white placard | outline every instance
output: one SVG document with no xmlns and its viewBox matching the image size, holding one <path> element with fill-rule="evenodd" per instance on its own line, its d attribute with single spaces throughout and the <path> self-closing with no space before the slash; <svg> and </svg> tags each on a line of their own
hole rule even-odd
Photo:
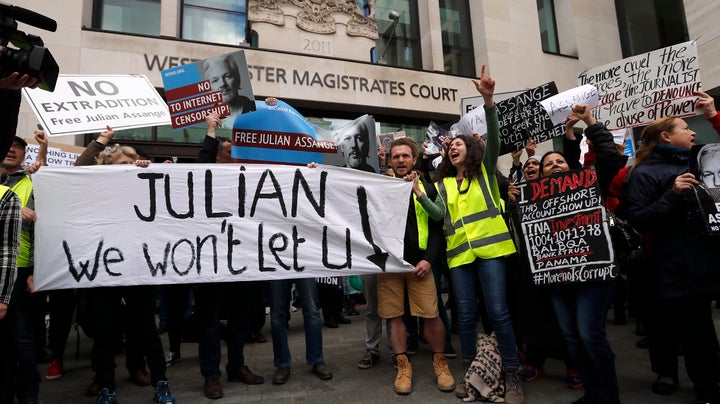
<svg viewBox="0 0 720 404">
<path fill-rule="evenodd" d="M 38 89 L 23 89 L 23 93 L 48 136 L 60 136 L 90 133 L 103 131 L 109 126 L 117 130 L 170 124 L 170 115 L 166 104 L 147 78 L 142 75 L 59 75 L 54 93 Z"/>
<path fill-rule="evenodd" d="M 598 106 L 598 91 L 593 85 L 584 85 L 563 92 L 541 101 L 540 102 L 550 116 L 553 125 L 557 125 L 564 122 L 568 116 L 572 113 L 572 106 L 579 104 L 586 104 L 591 108 Z"/>
<path fill-rule="evenodd" d="M 599 91 L 599 106 L 592 111 L 597 120 L 603 123 L 611 130 L 642 126 L 656 119 L 671 116 L 684 117 L 698 114 L 694 106 L 697 97 L 694 93 L 701 89 L 700 69 L 696 41 L 689 41 L 631 57 L 581 72 L 578 76 L 578 85 L 593 84 Z"/>
<path fill-rule="evenodd" d="M 268 279 L 299 278 L 410 271 L 413 267 L 402 260 L 405 224 L 412 183 L 363 171 L 322 165 L 314 169 L 298 166 L 221 164 L 154 164 L 146 168 L 124 165 L 59 168 L 44 167 L 33 176 L 36 207 L 39 213 L 35 228 L 35 286 L 41 290 L 109 286 L 242 281 Z"/>
</svg>

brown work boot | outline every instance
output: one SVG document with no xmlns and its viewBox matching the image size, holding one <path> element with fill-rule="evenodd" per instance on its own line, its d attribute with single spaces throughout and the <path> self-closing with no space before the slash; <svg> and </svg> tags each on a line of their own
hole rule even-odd
<svg viewBox="0 0 720 404">
<path fill-rule="evenodd" d="M 521 366 L 509 366 L 504 368 L 505 376 L 505 403 L 510 404 L 525 404 L 524 395 L 521 383 Z"/>
<path fill-rule="evenodd" d="M 465 375 L 467 372 L 471 362 L 463 359 L 462 364 L 462 368 L 463 372 L 460 376 L 460 380 L 456 386 L 455 384 L 455 397 L 460 398 L 464 398 L 469 395 L 465 389 Z"/>
<path fill-rule="evenodd" d="M 412 368 L 408 358 L 406 354 L 400 354 L 396 356 L 398 366 L 396 378 L 394 382 L 394 391 L 398 394 L 404 395 L 409 394 L 412 390 Z"/>
<path fill-rule="evenodd" d="M 455 387 L 455 382 L 453 377 L 449 369 L 444 353 L 433 353 L 433 364 L 434 372 L 436 376 L 437 386 L 438 389 L 444 392 L 452 392 Z"/>
</svg>

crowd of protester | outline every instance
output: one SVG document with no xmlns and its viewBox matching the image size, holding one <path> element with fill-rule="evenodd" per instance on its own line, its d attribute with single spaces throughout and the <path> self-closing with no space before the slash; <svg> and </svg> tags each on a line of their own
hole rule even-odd
<svg viewBox="0 0 720 404">
<path fill-rule="evenodd" d="M 609 129 L 594 119 L 587 105 L 575 105 L 566 122 L 565 146 L 536 158 L 534 141 L 512 155 L 513 168 L 507 177 L 497 170 L 500 136 L 497 110 L 493 99 L 495 82 L 482 68 L 481 79 L 472 81 L 484 101 L 488 136 L 459 135 L 445 140 L 438 169 L 429 169 L 428 158 L 411 138 L 397 139 L 379 154 L 383 162 L 377 171 L 413 182 L 404 241 L 404 259 L 414 266 L 411 273 L 361 276 L 366 324 L 365 353 L 356 367 L 369 370 L 380 362 L 383 318 L 397 375 L 392 383 L 396 394 L 412 393 L 413 369 L 409 358 L 417 352 L 418 341 L 425 341 L 433 351 L 433 369 L 438 389 L 466 399 L 471 391 L 466 379 L 478 354 L 476 342 L 479 317 L 485 333 L 495 335 L 501 366 L 502 395 L 506 403 L 525 403 L 523 384 L 542 378 L 547 357 L 562 359 L 566 368 L 566 387 L 585 391 L 574 403 L 619 403 L 621 394 L 615 369 L 615 355 L 606 336 L 605 324 L 612 305 L 617 322 L 625 322 L 625 300 L 631 301 L 631 313 L 642 323 L 637 334 L 646 334 L 652 368 L 657 377 L 650 387 L 655 394 L 672 395 L 678 388 L 677 347 L 681 347 L 698 402 L 720 403 L 718 362 L 720 350 L 710 308 L 720 291 L 717 239 L 707 235 L 691 191 L 701 180 L 688 172 L 689 153 L 696 135 L 682 118 L 669 117 L 652 122 L 643 130 L 634 165 L 629 168 Z M 62 379 L 64 354 L 74 314 L 93 343 L 90 363 L 95 376 L 85 392 L 99 403 L 116 403 L 115 356 L 124 345 L 127 371 L 133 384 L 153 386 L 153 401 L 166 404 L 175 402 L 165 370 L 179 360 L 182 334 L 196 338 L 205 398 L 223 398 L 221 340 L 227 343 L 226 381 L 252 385 L 266 382 L 245 364 L 244 343 L 267 341 L 262 330 L 268 312 L 275 369 L 271 382 L 282 385 L 290 379 L 292 362 L 287 336 L 290 310 L 303 310 L 306 363 L 320 380 L 333 379 L 323 354 L 323 325 L 332 328 L 349 323 L 359 296 L 342 292 L 348 280 L 326 287 L 311 279 L 162 286 L 160 332 L 156 324 L 156 286 L 101 287 L 75 291 L 35 292 L 33 280 L 33 225 L 36 218 L 31 177 L 44 163 L 48 142 L 41 130 L 34 135 L 41 149 L 35 164 L 25 165 L 26 140 L 16 136 L 0 165 L 0 231 L 4 241 L 0 261 L 0 403 L 37 403 L 40 396 L 40 363 L 49 363 L 44 375 L 48 381 Z M 583 162 L 596 171 L 603 202 L 644 236 L 643 260 L 618 263 L 629 278 L 540 288 L 533 287 L 517 211 L 518 184 L 581 168 L 579 142 L 584 135 L 592 147 Z M 87 146 L 75 165 L 132 164 L 143 167 L 151 163 L 134 148 L 111 143 L 115 132 L 109 127 Z M 216 135 L 223 118 L 211 113 L 206 120 L 208 130 L 197 163 L 231 163 L 230 140 Z M 712 97 L 699 91 L 696 105 L 720 134 L 720 121 Z M 459 336 L 461 364 L 454 376 L 446 360 L 457 356 L 451 342 L 453 332 Z M 168 330 L 169 350 L 165 352 L 159 333 Z M 45 316 L 49 312 L 49 339 L 45 342 Z M 582 120 L 584 131 L 574 126 Z"/>
</svg>

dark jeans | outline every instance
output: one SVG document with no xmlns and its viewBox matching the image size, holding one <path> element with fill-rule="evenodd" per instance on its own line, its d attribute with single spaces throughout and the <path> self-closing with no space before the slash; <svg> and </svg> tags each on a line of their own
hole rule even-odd
<svg viewBox="0 0 720 404">
<path fill-rule="evenodd" d="M 166 324 L 169 342 L 169 351 L 179 354 L 181 344 L 185 321 L 192 311 L 191 295 L 192 285 L 188 284 L 174 284 L 172 285 L 163 285 L 159 288 L 165 298 L 160 300 L 167 306 L 167 315 Z"/>
<path fill-rule="evenodd" d="M 555 289 L 550 292 L 556 314 L 571 362 L 577 365 L 580 374 L 584 381 L 586 391 L 593 397 L 600 400 L 612 401 L 618 399 L 619 395 L 614 359 L 614 353 L 606 337 L 605 325 L 609 306 L 613 298 L 613 292 L 614 282 L 595 282 L 594 283 L 578 284 Z"/>
<path fill-rule="evenodd" d="M 33 325 L 32 310 L 32 297 L 27 290 L 27 278 L 30 272 L 30 268 L 18 268 L 18 275 L 12 293 L 11 299 L 5 319 L 0 320 L 3 324 L 0 328 L 3 333 L 10 336 L 9 340 L 4 338 L 8 347 L 6 360 L 2 374 L 0 398 L 6 395 L 12 399 L 12 391 L 15 390 L 16 396 L 21 397 L 37 394 L 39 390 L 40 375 L 37 369 L 36 349 Z"/>
<path fill-rule="evenodd" d="M 122 310 L 126 310 L 130 320 L 125 328 L 129 345 L 138 342 L 135 346 L 140 351 L 136 354 L 128 354 L 134 356 L 145 355 L 153 384 L 160 380 L 166 380 L 165 372 L 166 368 L 163 349 L 160 339 L 157 334 L 154 312 L 155 306 L 155 288 L 151 286 L 129 286 L 127 287 L 106 287 L 94 288 L 87 290 L 86 299 L 90 319 L 93 323 L 94 333 L 94 341 L 91 354 L 92 366 L 96 373 L 95 380 L 101 388 L 115 389 L 115 379 L 114 374 L 116 354 L 123 330 Z M 121 307 L 121 301 L 125 301 L 125 308 Z"/>
<path fill-rule="evenodd" d="M 335 322 L 342 317 L 342 312 L 344 296 L 341 282 L 338 286 L 332 285 L 318 284 L 317 287 L 319 303 L 322 309 L 322 313 L 324 321 L 326 324 Z M 338 278 L 338 281 L 342 282 L 341 278 Z"/>
<path fill-rule="evenodd" d="M 260 333 L 266 322 L 266 316 L 265 309 L 266 305 L 267 281 L 255 281 L 249 282 L 250 288 L 250 292 L 249 296 L 250 300 L 250 331 L 253 336 Z"/>
<path fill-rule="evenodd" d="M 228 362 L 226 366 L 226 371 L 229 376 L 236 375 L 245 364 L 243 351 L 245 339 L 250 331 L 250 320 L 249 313 L 251 282 L 236 282 L 232 283 L 213 283 L 196 285 L 194 293 L 199 324 L 199 361 L 201 373 L 205 379 L 220 377 L 221 347 L 221 332 L 219 320 L 227 319 L 226 340 L 228 355 Z"/>
<path fill-rule="evenodd" d="M 681 345 L 684 353 L 685 365 L 689 378 L 694 384 L 694 390 L 697 397 L 704 401 L 712 401 L 720 398 L 717 394 L 718 372 L 718 342 L 712 317 L 711 304 L 711 297 L 700 296 L 688 298 L 657 301 L 650 305 L 646 326 L 652 371 L 661 376 L 673 377 L 677 381 L 678 373 L 677 345 Z"/>
<path fill-rule="evenodd" d="M 69 289 L 63 290 L 48 291 L 49 301 L 50 322 L 48 330 L 48 343 L 53 359 L 63 359 L 68 337 L 72 326 L 73 318 L 77 302 L 75 290 Z"/>
</svg>

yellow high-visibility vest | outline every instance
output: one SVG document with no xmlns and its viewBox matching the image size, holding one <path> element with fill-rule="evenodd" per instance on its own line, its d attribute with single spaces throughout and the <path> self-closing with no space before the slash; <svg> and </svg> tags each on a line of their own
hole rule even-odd
<svg viewBox="0 0 720 404">
<path fill-rule="evenodd" d="M 453 268 L 473 262 L 477 258 L 488 259 L 506 256 L 516 252 L 515 247 L 502 214 L 503 202 L 500 197 L 499 190 L 496 180 L 491 187 L 484 165 L 481 179 L 474 178 L 468 185 L 468 179 L 463 179 L 459 187 L 454 177 L 445 177 L 442 181 L 437 183 L 437 188 L 447 207 L 444 222 L 444 228 L 447 245 L 446 253 L 449 268 Z M 468 191 L 460 194 L 460 189 Z"/>
<path fill-rule="evenodd" d="M 32 265 L 31 258 L 32 246 L 33 248 L 32 239 L 28 231 L 24 230 L 21 230 L 20 239 L 20 250 L 17 257 L 17 267 L 28 267 Z M 16 183 L 11 189 L 18 197 L 21 203 L 21 208 L 26 207 L 32 192 L 32 182 L 29 177 L 26 176 Z"/>
</svg>

